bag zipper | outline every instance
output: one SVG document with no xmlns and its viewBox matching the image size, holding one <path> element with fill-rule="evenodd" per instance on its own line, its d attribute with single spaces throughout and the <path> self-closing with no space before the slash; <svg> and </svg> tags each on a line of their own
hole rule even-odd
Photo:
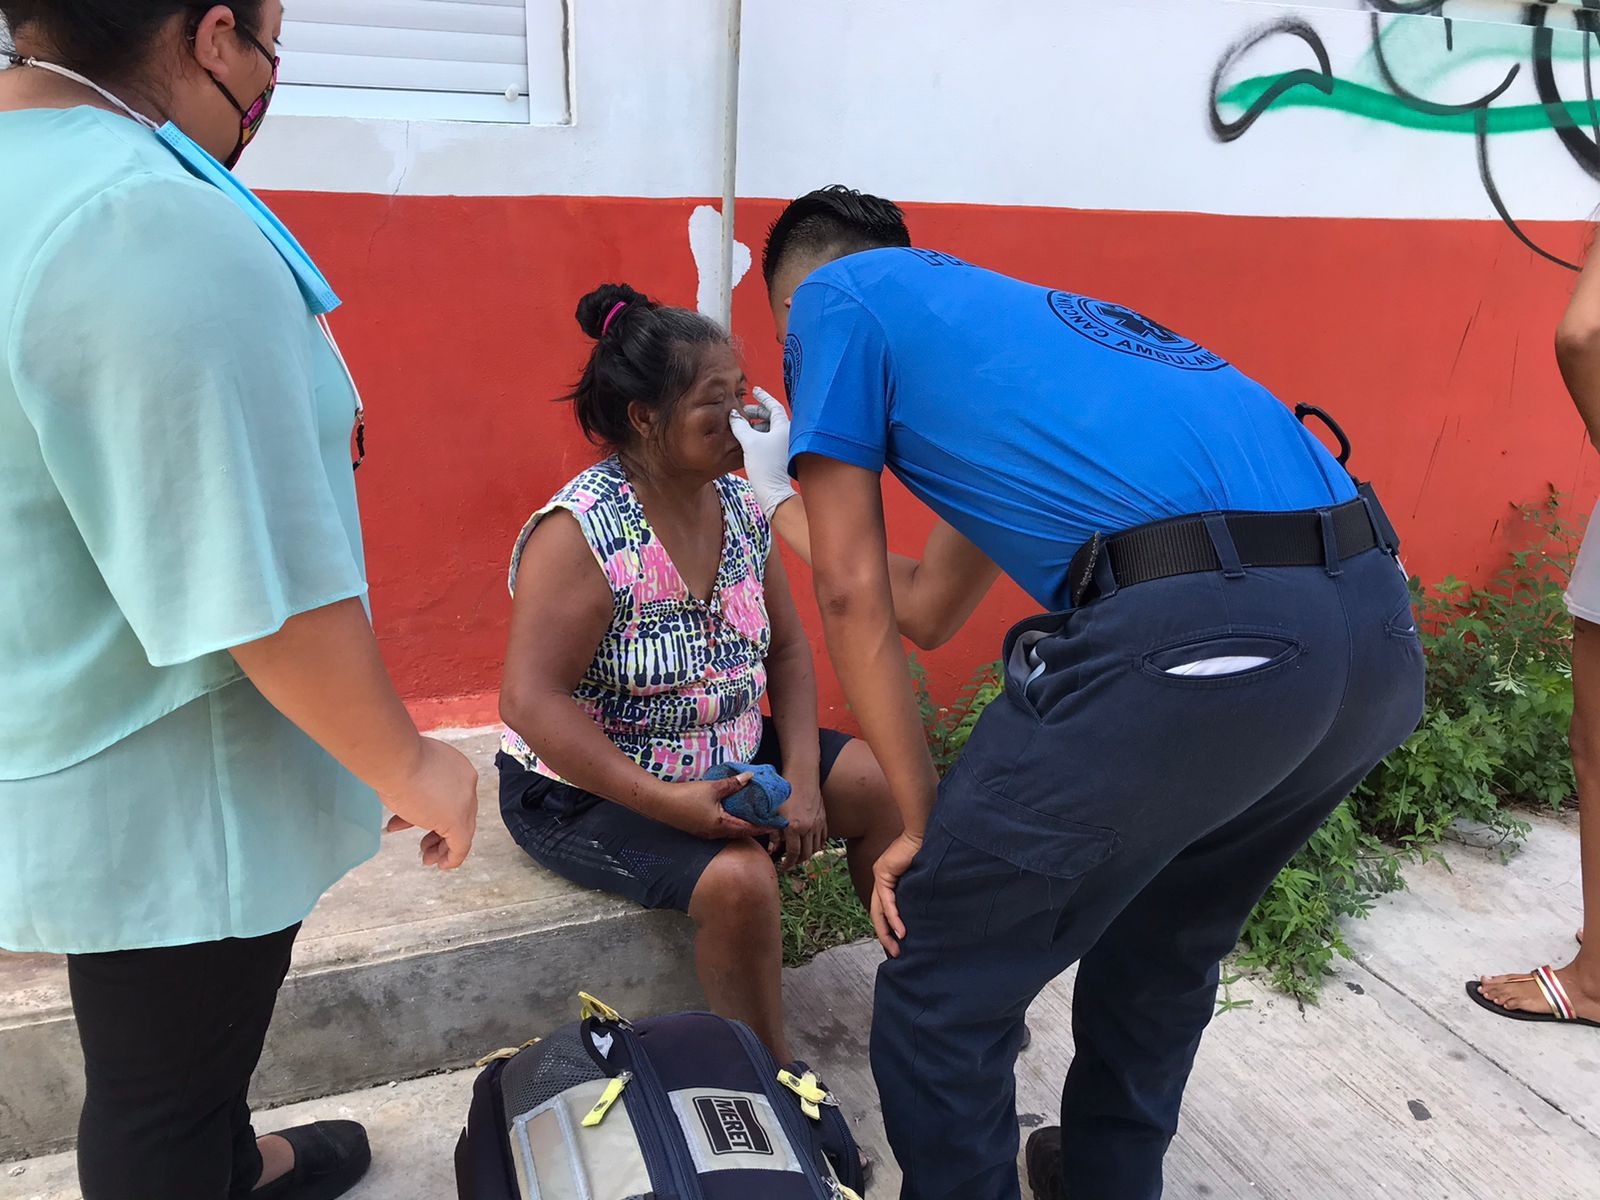
<svg viewBox="0 0 1600 1200">
<path fill-rule="evenodd" d="M 698 1172 L 687 1156 L 687 1150 L 681 1140 L 670 1137 L 667 1132 L 680 1126 L 663 1086 L 637 1034 L 631 1026 L 618 1026 L 616 1035 L 620 1043 L 626 1046 L 632 1077 L 637 1085 L 629 1089 L 629 1106 L 638 1102 L 644 1111 L 644 1121 L 634 1121 L 634 1128 L 648 1167 L 653 1150 L 656 1162 L 665 1164 L 670 1181 L 680 1200 L 706 1200 Z"/>
<path fill-rule="evenodd" d="M 491 1064 L 486 1073 L 489 1077 L 486 1086 L 493 1123 L 491 1129 L 485 1132 L 503 1147 L 508 1126 L 501 1082 L 507 1060 L 498 1060 Z M 496 1155 L 502 1169 L 502 1181 L 508 1189 L 506 1195 L 515 1195 L 518 1187 L 516 1172 L 513 1162 L 514 1155 L 502 1152 Z M 470 1117 L 469 1113 L 469 1136 L 470 1140 Z"/>
<path fill-rule="evenodd" d="M 860 1172 L 859 1159 L 860 1150 L 843 1112 L 834 1104 L 821 1105 L 821 1123 L 825 1126 L 832 1126 L 844 1136 L 839 1139 L 841 1145 L 847 1150 L 855 1148 L 858 1158 L 856 1172 Z M 855 1195 L 841 1180 L 834 1178 L 835 1196 Z"/>
<path fill-rule="evenodd" d="M 731 1022 L 748 1055 L 757 1065 L 762 1081 L 763 1091 L 784 1127 L 797 1157 L 804 1156 L 809 1170 L 804 1173 L 817 1200 L 837 1200 L 841 1193 L 831 1176 L 825 1181 L 813 1155 L 813 1139 L 805 1118 L 794 1102 L 794 1096 L 776 1082 L 779 1067 L 769 1050 L 746 1026 L 738 1022 Z"/>
<path fill-rule="evenodd" d="M 782 1069 L 778 1075 L 778 1082 L 799 1097 L 803 1114 L 812 1120 L 820 1133 L 824 1157 L 831 1174 L 824 1179 L 836 1195 L 859 1200 L 856 1192 L 844 1181 L 848 1177 L 864 1188 L 859 1158 L 859 1147 L 844 1115 L 832 1093 L 822 1088 L 813 1071 L 802 1063 L 796 1064 L 805 1068 L 799 1078 L 794 1075 L 791 1068 Z M 832 1144 L 851 1160 L 843 1166 L 834 1163 L 827 1153 L 831 1140 Z M 811 1096 L 804 1088 L 806 1079 L 813 1080 L 821 1096 Z"/>
<path fill-rule="evenodd" d="M 625 1070 L 612 1078 L 599 1099 L 590 1111 L 581 1121 L 581 1127 L 588 1128 L 599 1126 L 611 1108 L 621 1096 L 628 1083 L 633 1079 L 633 1072 Z"/>
</svg>

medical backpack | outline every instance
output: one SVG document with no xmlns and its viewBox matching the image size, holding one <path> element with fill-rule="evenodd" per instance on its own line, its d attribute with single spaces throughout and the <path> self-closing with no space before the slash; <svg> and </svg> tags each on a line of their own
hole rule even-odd
<svg viewBox="0 0 1600 1200">
<path fill-rule="evenodd" d="M 516 1049 L 500 1050 L 481 1061 L 467 1123 L 456 1149 L 456 1173 L 460 1200 L 860 1200 L 864 1190 L 859 1150 L 836 1101 L 802 1062 L 781 1070 L 762 1042 L 743 1024 L 705 1013 L 683 1013 L 630 1022 L 594 997 L 582 993 L 582 1019 Z"/>
</svg>

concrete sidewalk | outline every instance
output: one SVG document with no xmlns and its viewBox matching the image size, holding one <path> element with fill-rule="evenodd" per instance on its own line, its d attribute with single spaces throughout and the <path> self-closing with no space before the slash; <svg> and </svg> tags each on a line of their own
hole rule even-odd
<svg viewBox="0 0 1600 1200">
<path fill-rule="evenodd" d="M 302 930 L 252 1093 L 259 1107 L 326 1096 L 469 1064 L 489 1047 L 520 1042 L 535 1028 L 564 1020 L 574 988 L 583 985 L 639 1012 L 698 1004 L 699 990 L 689 953 L 691 930 L 676 914 L 647 912 L 617 898 L 575 887 L 539 868 L 510 840 L 499 817 L 494 732 L 474 731 L 452 736 L 480 768 L 479 836 L 467 865 L 449 874 L 419 866 L 414 831 L 387 837 L 377 857 L 348 874 L 320 902 Z M 0 954 L 0 1161 L 70 1145 L 82 1097 L 82 1064 L 68 998 L 65 962 L 60 956 Z"/>
<path fill-rule="evenodd" d="M 1536 1195 L 1558 1200 L 1600 1199 L 1600 1030 L 1525 1025 L 1495 1018 L 1468 1003 L 1462 981 L 1482 971 L 1519 969 L 1570 956 L 1579 907 L 1575 821 L 1540 818 L 1525 851 L 1503 867 L 1496 852 L 1456 846 L 1448 850 L 1450 869 L 1435 864 L 1410 870 L 1411 890 L 1383 900 L 1371 918 L 1350 928 L 1360 962 L 1341 964 L 1318 1007 L 1306 1008 L 1255 984 L 1234 985 L 1232 997 L 1250 1004 L 1217 1017 L 1205 1041 L 1191 1086 L 1182 1129 L 1168 1159 L 1168 1197 L 1197 1198 L 1487 1200 Z M 262 1116 L 261 1129 L 322 1117 L 349 1116 L 369 1122 L 377 1162 L 353 1200 L 433 1200 L 454 1195 L 450 1156 L 474 1073 L 461 1071 L 303 1104 Z M 900 1182 L 877 1118 L 865 1053 L 876 947 L 866 944 L 838 949 L 785 977 L 790 1022 L 799 1046 L 841 1096 L 879 1167 L 871 1194 L 889 1200 Z M 1059 1082 L 1071 1056 L 1068 976 L 1043 993 L 1030 1015 L 1036 1039 L 1017 1072 L 1021 1132 L 1054 1119 Z M 76 1196 L 69 1155 L 0 1166 L 0 1200 L 70 1200 Z"/>
</svg>

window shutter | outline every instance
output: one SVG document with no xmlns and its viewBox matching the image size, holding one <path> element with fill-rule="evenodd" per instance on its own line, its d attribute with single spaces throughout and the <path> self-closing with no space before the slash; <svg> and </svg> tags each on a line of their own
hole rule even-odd
<svg viewBox="0 0 1600 1200">
<path fill-rule="evenodd" d="M 517 122 L 558 123 L 567 120 L 566 17 L 564 0 L 301 0 L 290 6 L 283 28 L 281 82 L 284 112 L 303 114 Z"/>
</svg>

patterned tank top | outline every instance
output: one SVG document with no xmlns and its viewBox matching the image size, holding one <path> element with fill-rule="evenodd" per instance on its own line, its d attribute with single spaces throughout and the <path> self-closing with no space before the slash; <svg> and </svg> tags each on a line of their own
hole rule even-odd
<svg viewBox="0 0 1600 1200">
<path fill-rule="evenodd" d="M 772 639 L 762 586 L 772 533 L 747 481 L 729 474 L 715 481 L 723 513 L 723 549 L 710 601 L 694 598 L 651 525 L 618 460 L 614 456 L 579 474 L 529 519 L 516 541 L 509 570 L 512 591 L 527 538 L 544 517 L 561 508 L 573 514 L 613 593 L 612 620 L 572 697 L 621 751 L 645 770 L 666 781 L 696 780 L 722 761 L 749 762 L 762 736 L 760 700 L 766 689 L 765 659 Z M 534 771 L 560 779 L 513 730 L 505 729 L 501 748 Z"/>
</svg>

